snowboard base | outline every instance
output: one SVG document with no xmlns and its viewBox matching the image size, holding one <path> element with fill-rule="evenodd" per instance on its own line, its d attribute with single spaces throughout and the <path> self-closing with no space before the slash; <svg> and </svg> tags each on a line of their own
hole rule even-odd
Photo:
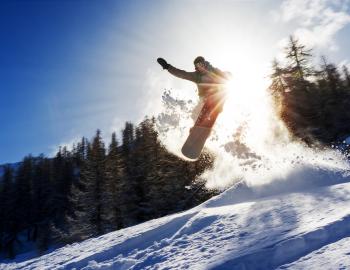
<svg viewBox="0 0 350 270">
<path fill-rule="evenodd" d="M 188 137 L 186 141 L 181 150 L 184 156 L 190 159 L 197 159 L 200 155 L 206 141 L 209 136 L 219 114 L 221 113 L 225 99 L 225 96 L 219 93 L 215 93 L 205 98 L 204 104 L 194 125 L 191 129 Z"/>
<path fill-rule="evenodd" d="M 207 127 L 197 126 L 195 124 L 191 130 L 189 135 L 181 150 L 182 154 L 186 157 L 190 159 L 197 159 L 200 155 L 205 143 L 211 132 L 212 128 Z"/>
</svg>

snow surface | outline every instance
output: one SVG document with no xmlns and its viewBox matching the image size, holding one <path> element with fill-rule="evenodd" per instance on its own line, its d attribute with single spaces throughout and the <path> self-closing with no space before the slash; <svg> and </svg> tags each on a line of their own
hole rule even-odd
<svg viewBox="0 0 350 270">
<path fill-rule="evenodd" d="M 190 210 L 151 221 L 81 242 L 69 245 L 37 258 L 27 260 L 7 261 L 0 264 L 0 269 L 138 269 L 287 269 L 350 269 L 350 249 L 348 244 L 350 236 L 350 189 L 349 176 L 304 168 L 300 176 L 310 175 L 310 181 L 298 180 L 298 173 L 287 179 L 257 187 L 251 187 L 242 182 L 201 205 Z"/>
<path fill-rule="evenodd" d="M 310 265 L 314 269 L 349 269 L 350 265 L 350 237 L 346 237 L 338 241 L 329 244 L 305 256 L 304 256 L 297 261 L 290 264 L 285 265 L 278 268 L 279 270 L 286 269 L 302 270 L 306 269 L 310 269 Z"/>
</svg>

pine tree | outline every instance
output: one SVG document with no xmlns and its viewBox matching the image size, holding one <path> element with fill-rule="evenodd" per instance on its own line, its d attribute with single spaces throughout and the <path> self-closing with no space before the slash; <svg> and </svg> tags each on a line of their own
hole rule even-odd
<svg viewBox="0 0 350 270">
<path fill-rule="evenodd" d="M 207 200 L 213 196 L 220 193 L 216 190 L 207 190 L 205 183 L 207 182 L 199 177 L 204 173 L 204 171 L 213 168 L 214 157 L 207 152 L 203 152 L 199 158 L 196 162 L 189 164 L 191 168 L 187 168 L 191 171 L 188 173 L 190 178 L 190 182 L 189 184 L 191 189 L 189 194 L 186 198 L 185 207 L 192 207 L 197 205 Z"/>
<path fill-rule="evenodd" d="M 84 136 L 79 143 L 74 147 L 72 155 L 73 156 L 74 164 L 75 165 L 78 170 L 86 159 L 87 155 L 88 147 L 89 142 L 88 141 Z"/>
<path fill-rule="evenodd" d="M 122 143 L 123 141 L 122 147 L 123 151 L 123 155 L 127 158 L 130 156 L 133 145 L 135 138 L 134 131 L 134 127 L 132 123 L 128 122 L 126 122 L 125 125 L 125 127 L 122 132 Z"/>
<path fill-rule="evenodd" d="M 31 156 L 27 156 L 22 161 L 16 173 L 15 180 L 12 184 L 11 181 L 12 176 L 7 171 L 7 178 L 4 183 L 3 189 L 7 190 L 8 195 L 3 194 L 6 198 L 6 204 L 3 205 L 7 212 L 6 214 L 6 219 L 4 223 L 5 232 L 4 237 L 4 249 L 6 254 L 11 258 L 15 257 L 17 248 L 22 243 L 19 238 L 19 234 L 26 233 L 26 240 L 31 242 L 32 238 L 31 232 L 33 223 L 32 210 L 33 212 L 32 201 L 32 196 L 33 188 L 32 190 L 33 178 L 33 166 L 34 160 Z"/>
<path fill-rule="evenodd" d="M 199 164 L 198 162 L 190 163 L 182 160 L 176 156 L 169 153 L 160 142 L 158 138 L 158 134 L 155 127 L 155 118 L 147 119 L 141 123 L 140 128 L 141 139 L 140 149 L 140 153 L 144 153 L 142 165 L 142 174 L 145 176 L 143 182 L 145 198 L 142 205 L 147 219 L 156 218 L 185 209 L 189 205 L 193 206 L 194 195 L 190 199 L 191 193 L 190 186 L 198 175 L 204 171 L 199 168 L 195 168 L 195 164 Z M 199 160 L 203 161 L 204 153 Z M 208 168 L 209 163 L 202 167 Z M 201 189 L 205 189 L 204 184 Z M 196 187 L 196 192 L 200 190 Z M 189 173 L 191 169 L 193 173 Z"/>
<path fill-rule="evenodd" d="M 184 206 L 182 202 L 186 193 L 185 185 L 186 177 L 180 169 L 180 160 L 176 158 L 169 155 L 162 151 L 161 153 L 161 157 L 156 163 L 154 168 L 148 176 L 148 180 L 151 184 L 150 195 L 150 205 L 152 208 L 155 217 L 159 217 L 167 214 L 177 212 L 183 209 Z"/>
<path fill-rule="evenodd" d="M 160 143 L 158 140 L 158 135 L 155 129 L 155 118 L 150 119 L 146 118 L 143 122 L 141 122 L 137 130 L 136 143 L 136 158 L 138 162 L 138 174 L 139 176 L 138 181 L 139 185 L 138 194 L 141 201 L 140 204 L 142 210 L 140 214 L 141 219 L 144 220 L 161 216 L 164 211 L 158 206 L 162 204 L 162 198 L 158 195 L 162 194 L 164 199 L 164 193 L 161 191 L 164 187 L 163 174 L 163 170 L 161 162 L 162 156 L 162 151 Z"/>
<path fill-rule="evenodd" d="M 72 216 L 68 217 L 68 221 L 70 225 L 71 233 L 71 237 L 75 240 L 80 240 L 97 235 L 101 235 L 104 231 L 103 209 L 104 203 L 104 190 L 106 179 L 105 168 L 106 156 L 104 144 L 101 137 L 101 133 L 98 129 L 87 154 L 87 158 L 81 170 L 80 178 L 77 184 L 72 187 L 71 196 L 71 201 L 73 209 Z"/>
<path fill-rule="evenodd" d="M 298 40 L 292 36 L 290 36 L 289 43 L 285 50 L 286 50 L 286 57 L 289 61 L 289 71 L 293 76 L 294 78 L 303 82 L 304 83 L 306 78 L 313 74 L 311 67 L 310 69 L 309 59 L 312 55 L 310 49 L 306 49 L 305 45 L 300 44 Z"/>
<path fill-rule="evenodd" d="M 122 184 L 125 176 L 124 173 L 124 167 L 122 158 L 116 137 L 116 133 L 113 133 L 109 147 L 106 162 L 106 183 L 104 195 L 104 217 L 106 229 L 104 230 L 107 232 L 122 228 L 123 228 L 123 218 L 122 214 L 121 209 L 123 202 L 121 199 L 122 197 Z"/>
<path fill-rule="evenodd" d="M 52 204 L 53 220 L 54 226 L 61 228 L 65 220 L 65 216 L 69 210 L 69 194 L 72 185 L 75 180 L 74 169 L 75 171 L 73 159 L 71 155 L 65 147 L 61 148 L 61 146 L 52 161 L 51 172 L 51 176 L 53 188 L 52 200 Z"/>
<path fill-rule="evenodd" d="M 1 180 L 0 193 L 0 251 L 4 252 L 8 256 L 12 259 L 15 255 L 14 246 L 14 242 L 17 236 L 12 234 L 12 227 L 15 221 L 15 218 L 13 209 L 16 208 L 14 198 L 15 194 L 14 185 L 14 176 L 13 171 L 9 165 L 3 167 L 4 172 Z"/>
<path fill-rule="evenodd" d="M 36 163 L 34 166 L 33 187 L 32 200 L 32 209 L 33 207 L 32 215 L 33 219 L 32 230 L 32 240 L 37 242 L 37 246 L 40 252 L 46 250 L 49 245 L 51 237 L 50 228 L 50 222 L 53 217 L 52 210 L 53 203 L 52 199 L 53 191 L 53 186 L 50 178 L 51 172 L 50 160 L 41 155 L 36 159 Z"/>
<path fill-rule="evenodd" d="M 345 85 L 348 89 L 349 92 L 350 90 L 350 74 L 348 69 L 347 66 L 344 65 L 343 68 L 343 72 L 345 79 Z"/>
<path fill-rule="evenodd" d="M 130 226 L 138 223 L 140 219 L 139 218 L 139 204 L 140 202 L 138 181 L 137 180 L 139 176 L 139 171 L 137 155 L 135 155 L 135 146 L 139 140 L 135 138 L 135 132 L 133 124 L 127 122 L 122 132 L 122 154 L 124 162 L 125 170 L 125 177 L 124 177 L 121 185 L 122 191 L 122 197 L 120 198 L 122 202 L 121 209 L 122 214 L 123 218 L 123 222 L 124 226 Z"/>
<path fill-rule="evenodd" d="M 32 217 L 33 207 L 32 209 L 33 177 L 33 170 L 34 158 L 31 156 L 26 156 L 23 160 L 17 171 L 15 182 L 15 192 L 16 190 L 15 202 L 16 208 L 14 209 L 15 215 L 15 223 L 13 227 L 13 231 L 14 235 L 16 235 L 23 230 L 27 230 L 27 241 L 31 241 L 31 229 L 30 225 L 33 223 Z"/>
<path fill-rule="evenodd" d="M 272 83 L 270 87 L 270 88 L 274 94 L 281 93 L 283 93 L 289 90 L 288 86 L 286 83 L 285 78 L 288 74 L 285 69 L 280 66 L 279 62 L 275 59 L 274 58 L 272 65 L 272 69 L 273 71 L 270 77 L 272 79 Z"/>
<path fill-rule="evenodd" d="M 340 75 L 335 65 L 327 62 L 326 56 L 322 56 L 322 58 L 321 73 L 326 83 L 326 87 L 331 91 L 333 91 L 333 94 L 338 94 L 338 91 L 341 86 L 342 82 L 341 81 Z"/>
<path fill-rule="evenodd" d="M 346 92 L 344 88 L 344 83 L 341 78 L 341 76 L 334 64 L 328 63 L 325 57 L 322 57 L 321 74 L 322 78 L 319 82 L 319 89 L 322 100 L 322 105 L 320 109 L 322 113 L 322 125 L 328 130 L 327 135 L 327 140 L 333 140 L 339 136 L 338 132 L 342 133 L 344 122 L 348 120 L 346 116 L 347 107 L 346 102 Z M 343 112 L 345 113 L 336 113 L 339 111 Z"/>
</svg>

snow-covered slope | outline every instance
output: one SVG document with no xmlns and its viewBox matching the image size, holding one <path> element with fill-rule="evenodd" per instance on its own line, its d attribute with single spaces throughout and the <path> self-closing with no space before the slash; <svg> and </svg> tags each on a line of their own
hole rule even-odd
<svg viewBox="0 0 350 270">
<path fill-rule="evenodd" d="M 350 185 L 348 177 L 324 172 L 303 170 L 303 172 L 278 183 L 274 182 L 260 187 L 249 187 L 242 182 L 216 197 L 199 206 L 188 211 L 154 220 L 79 243 L 65 246 L 41 257 L 25 261 L 9 262 L 0 264 L 0 269 L 204 269 L 350 269 L 350 249 L 348 244 L 350 237 Z M 302 176 L 310 176 L 309 181 L 305 181 Z"/>
</svg>

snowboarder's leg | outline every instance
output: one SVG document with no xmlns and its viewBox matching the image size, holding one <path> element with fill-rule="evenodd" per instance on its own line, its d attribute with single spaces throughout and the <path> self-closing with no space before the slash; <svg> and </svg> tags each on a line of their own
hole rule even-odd
<svg viewBox="0 0 350 270">
<path fill-rule="evenodd" d="M 191 114 L 191 118 L 192 118 L 194 122 L 198 119 L 199 115 L 200 114 L 205 102 L 206 101 L 202 98 L 201 98 L 198 103 L 193 109 Z"/>
<path fill-rule="evenodd" d="M 224 99 L 221 95 L 217 94 L 213 94 L 213 95 L 207 97 L 205 101 L 201 111 L 195 123 L 195 126 L 209 127 L 211 128 L 214 124 L 218 116 L 222 111 L 223 107 Z"/>
</svg>

